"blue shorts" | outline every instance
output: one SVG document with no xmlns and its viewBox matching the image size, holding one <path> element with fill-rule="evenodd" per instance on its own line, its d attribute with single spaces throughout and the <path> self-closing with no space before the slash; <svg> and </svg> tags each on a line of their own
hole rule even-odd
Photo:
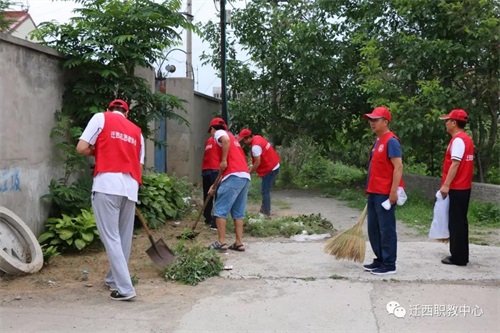
<svg viewBox="0 0 500 333">
<path fill-rule="evenodd" d="M 245 216 L 247 197 L 250 181 L 248 179 L 235 176 L 230 176 L 222 182 L 218 188 L 214 208 L 214 216 L 226 219 L 230 212 L 233 219 L 243 219 Z"/>
</svg>

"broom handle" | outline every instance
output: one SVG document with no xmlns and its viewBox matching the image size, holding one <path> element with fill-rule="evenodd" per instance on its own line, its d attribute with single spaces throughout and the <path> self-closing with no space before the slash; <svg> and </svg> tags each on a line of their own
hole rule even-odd
<svg viewBox="0 0 500 333">
<path fill-rule="evenodd" d="M 362 213 L 359 218 L 358 222 L 356 224 L 357 227 L 361 228 L 367 215 L 367 206 L 366 204 L 362 212 Z"/>
</svg>

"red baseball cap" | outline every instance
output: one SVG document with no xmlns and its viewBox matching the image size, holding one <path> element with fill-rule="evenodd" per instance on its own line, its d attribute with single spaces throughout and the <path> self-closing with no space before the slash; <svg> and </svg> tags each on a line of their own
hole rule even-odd
<svg viewBox="0 0 500 333">
<path fill-rule="evenodd" d="M 390 111 L 385 107 L 376 107 L 371 113 L 365 114 L 361 117 L 364 119 L 375 119 L 384 118 L 390 121 L 392 117 Z"/>
<path fill-rule="evenodd" d="M 222 125 L 227 131 L 227 126 L 225 122 L 222 118 L 218 118 L 217 116 L 217 118 L 213 118 L 210 123 L 209 127 L 208 132 L 210 132 L 211 127 L 218 125 Z"/>
<path fill-rule="evenodd" d="M 468 115 L 465 110 L 461 109 L 453 109 L 448 115 L 442 116 L 439 118 L 442 120 L 446 120 L 450 119 L 460 121 L 467 122 L 468 120 Z"/>
<path fill-rule="evenodd" d="M 239 133 L 238 137 L 237 138 L 238 141 L 240 141 L 244 138 L 252 135 L 252 134 L 251 130 L 250 130 L 246 128 L 244 129 L 242 129 Z"/>
<path fill-rule="evenodd" d="M 129 107 L 127 103 L 123 100 L 119 99 L 114 99 L 116 100 L 111 101 L 108 106 L 108 109 L 112 107 L 120 107 L 124 109 L 126 110 L 124 111 L 129 111 Z"/>
</svg>

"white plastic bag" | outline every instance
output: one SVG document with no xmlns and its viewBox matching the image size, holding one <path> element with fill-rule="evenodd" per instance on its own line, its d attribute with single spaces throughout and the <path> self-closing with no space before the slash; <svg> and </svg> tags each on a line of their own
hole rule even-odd
<svg viewBox="0 0 500 333">
<path fill-rule="evenodd" d="M 398 197 L 397 201 L 397 205 L 402 205 L 406 202 L 407 198 L 407 196 L 403 187 L 398 187 L 397 193 Z"/>
<path fill-rule="evenodd" d="M 442 195 L 439 190 L 436 194 L 436 202 L 435 202 L 433 219 L 429 233 L 429 238 L 434 239 L 449 239 L 449 230 L 448 226 L 449 220 L 449 196 L 443 199 Z"/>
<path fill-rule="evenodd" d="M 403 187 L 398 187 L 397 193 L 398 197 L 397 201 L 397 205 L 402 205 L 406 202 L 407 198 L 407 196 Z M 384 209 L 389 210 L 391 209 L 391 205 L 389 199 L 388 199 L 381 204 Z"/>
</svg>

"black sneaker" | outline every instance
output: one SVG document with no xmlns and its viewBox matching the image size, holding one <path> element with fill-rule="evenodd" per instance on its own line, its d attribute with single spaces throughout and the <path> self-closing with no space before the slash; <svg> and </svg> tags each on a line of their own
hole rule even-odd
<svg viewBox="0 0 500 333">
<path fill-rule="evenodd" d="M 374 262 L 370 264 L 363 265 L 364 270 L 366 271 L 370 271 L 370 272 L 380 267 L 381 265 L 381 264 Z"/>
<path fill-rule="evenodd" d="M 135 297 L 137 296 L 135 295 L 126 296 L 121 294 L 120 293 L 118 290 L 113 290 L 110 295 L 111 299 L 118 301 L 125 301 L 130 300 Z"/>
<path fill-rule="evenodd" d="M 210 223 L 210 229 L 214 231 L 217 231 L 217 224 L 216 223 L 212 223 L 211 225 Z"/>
<path fill-rule="evenodd" d="M 371 274 L 378 275 L 389 275 L 397 273 L 395 268 L 391 269 L 389 269 L 385 267 L 380 267 L 371 271 Z"/>
</svg>

